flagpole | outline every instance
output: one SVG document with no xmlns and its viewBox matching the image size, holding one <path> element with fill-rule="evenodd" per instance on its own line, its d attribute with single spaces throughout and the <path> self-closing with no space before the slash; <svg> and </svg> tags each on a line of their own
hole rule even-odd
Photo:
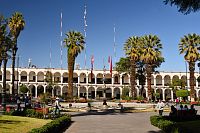
<svg viewBox="0 0 200 133">
<path fill-rule="evenodd" d="M 61 50 L 63 49 L 62 46 L 63 48 L 62 41 L 62 12 L 61 10 L 60 19 L 60 66 L 62 71 L 62 65 L 63 61 L 62 63 L 62 58 L 63 54 L 62 56 L 63 51 Z"/>
<path fill-rule="evenodd" d="M 84 54 L 85 52 L 84 59 L 84 67 L 86 70 L 86 63 L 87 65 L 86 60 L 86 47 L 87 49 L 86 40 L 86 35 L 87 37 L 86 32 L 87 24 L 86 19 L 87 11 L 87 7 L 85 3 L 84 10 L 84 31 L 85 43 Z"/>
<path fill-rule="evenodd" d="M 114 25 L 114 29 L 113 27 L 114 33 L 114 39 L 113 37 L 114 45 L 114 59 L 115 57 L 114 62 L 115 65 L 116 61 L 116 32 L 115 23 Z"/>
</svg>

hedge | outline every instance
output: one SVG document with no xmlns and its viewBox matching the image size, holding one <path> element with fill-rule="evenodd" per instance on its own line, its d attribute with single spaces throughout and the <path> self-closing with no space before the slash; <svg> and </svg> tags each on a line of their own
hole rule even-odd
<svg viewBox="0 0 200 133">
<path fill-rule="evenodd" d="M 67 128 L 71 123 L 71 116 L 69 115 L 65 115 L 67 116 L 63 116 L 56 119 L 39 128 L 35 128 L 30 131 L 29 133 L 56 133 L 54 132 L 58 133 L 63 131 L 63 129 Z"/>
<path fill-rule="evenodd" d="M 47 119 L 45 118 L 49 119 L 53 119 L 63 116 L 63 114 L 58 114 L 60 115 L 56 114 L 58 115 L 53 114 L 49 114 L 45 115 L 41 112 L 38 112 L 33 109 L 26 109 L 22 111 L 17 111 L 13 110 L 9 112 L 5 112 L 5 115 L 19 116 L 23 116 L 35 118 L 44 119 L 44 118 Z"/>
<path fill-rule="evenodd" d="M 163 117 L 162 116 L 158 116 L 154 115 L 156 116 L 151 116 L 150 118 L 151 124 L 155 126 L 168 133 L 178 133 L 178 129 L 175 125 L 175 123 L 169 120 L 167 120 Z"/>
</svg>

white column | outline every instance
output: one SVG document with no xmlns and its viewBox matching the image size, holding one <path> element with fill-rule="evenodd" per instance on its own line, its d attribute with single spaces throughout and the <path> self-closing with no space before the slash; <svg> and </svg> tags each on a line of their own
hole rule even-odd
<svg viewBox="0 0 200 133">
<path fill-rule="evenodd" d="M 29 82 L 29 74 L 27 74 L 27 82 Z"/>
<path fill-rule="evenodd" d="M 61 94 L 59 95 L 63 96 L 63 85 L 61 85 Z"/>
<path fill-rule="evenodd" d="M 78 98 L 80 98 L 80 86 L 78 86 Z"/>
<path fill-rule="evenodd" d="M 198 95 L 199 91 L 200 90 L 196 89 L 196 97 L 199 98 Z"/>
<path fill-rule="evenodd" d="M 121 100 L 122 93 L 123 89 L 122 91 L 122 87 L 120 87 L 120 98 Z"/>
<path fill-rule="evenodd" d="M 87 94 L 86 98 L 88 99 L 88 87 L 86 87 L 86 96 Z"/>
<path fill-rule="evenodd" d="M 95 86 L 97 83 L 97 78 L 95 74 L 94 73 L 95 82 Z"/>
<path fill-rule="evenodd" d="M 38 97 L 37 90 L 37 86 L 36 84 L 35 91 L 35 97 L 37 98 Z"/>
<path fill-rule="evenodd" d="M 48 85 L 45 85 L 44 88 L 44 95 L 46 92 L 46 86 Z"/>
<path fill-rule="evenodd" d="M 146 93 L 146 98 L 148 98 L 148 93 L 147 89 L 145 89 Z"/>
<path fill-rule="evenodd" d="M 114 87 L 111 87 L 111 92 L 112 90 L 111 94 L 112 92 L 111 96 L 112 94 L 112 98 L 114 98 Z"/>
<path fill-rule="evenodd" d="M 171 89 L 171 100 L 174 101 L 173 95 L 173 91 Z"/>
<path fill-rule="evenodd" d="M 86 84 L 88 84 L 88 75 L 86 75 Z"/>
<path fill-rule="evenodd" d="M 162 89 L 163 95 L 163 101 L 165 101 L 165 89 Z"/>
<path fill-rule="evenodd" d="M 60 79 L 61 77 L 61 85 L 63 82 L 63 75 L 61 75 Z"/>
<path fill-rule="evenodd" d="M 80 75 L 78 75 L 78 84 L 80 84 Z"/>
<path fill-rule="evenodd" d="M 136 87 L 137 95 L 138 97 L 139 95 L 140 87 Z"/>
<path fill-rule="evenodd" d="M 122 75 L 120 75 L 120 85 L 122 85 Z"/>
</svg>

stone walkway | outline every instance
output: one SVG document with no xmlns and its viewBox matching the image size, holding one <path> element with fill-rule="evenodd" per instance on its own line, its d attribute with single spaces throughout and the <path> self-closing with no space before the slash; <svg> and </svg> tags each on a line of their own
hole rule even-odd
<svg viewBox="0 0 200 133">
<path fill-rule="evenodd" d="M 96 112 L 92 113 L 71 113 L 72 115 L 72 119 L 73 123 L 71 125 L 65 132 L 66 133 L 162 133 L 159 129 L 155 127 L 150 124 L 150 117 L 151 115 L 155 115 L 158 113 L 154 112 L 136 113 L 111 113 L 99 112 L 94 113 Z"/>
</svg>

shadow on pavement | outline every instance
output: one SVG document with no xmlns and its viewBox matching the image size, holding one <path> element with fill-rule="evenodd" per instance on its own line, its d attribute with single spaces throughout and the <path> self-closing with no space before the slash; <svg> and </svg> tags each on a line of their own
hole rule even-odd
<svg viewBox="0 0 200 133">
<path fill-rule="evenodd" d="M 77 113 L 73 114 L 72 112 L 71 116 L 73 117 L 80 116 L 95 115 L 124 115 L 127 113 L 119 113 L 112 110 L 108 110 L 100 112 L 96 111 L 82 112 Z"/>
<path fill-rule="evenodd" d="M 157 131 L 149 131 L 146 133 L 165 133 L 161 130 Z"/>
</svg>

